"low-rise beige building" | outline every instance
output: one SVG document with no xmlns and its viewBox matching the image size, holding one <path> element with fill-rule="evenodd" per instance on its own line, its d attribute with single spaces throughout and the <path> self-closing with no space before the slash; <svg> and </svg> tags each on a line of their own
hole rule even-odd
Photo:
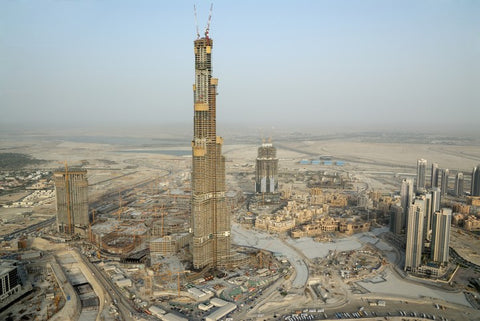
<svg viewBox="0 0 480 321">
<path fill-rule="evenodd" d="M 180 234 L 170 235 L 158 238 L 150 241 L 150 253 L 158 253 L 164 255 L 174 254 L 189 243 L 189 234 L 187 233 Z"/>
<path fill-rule="evenodd" d="M 367 232 L 370 230 L 370 222 L 361 222 L 363 223 L 355 222 L 341 222 L 339 226 L 339 231 L 344 233 L 348 235 L 351 235 L 356 233 Z"/>
<path fill-rule="evenodd" d="M 313 222 L 314 223 L 304 225 L 297 228 L 290 233 L 293 238 L 298 238 L 307 236 L 312 237 L 320 235 L 326 232 L 333 232 L 338 231 L 339 225 L 339 221 L 330 217 L 323 217 Z"/>
<path fill-rule="evenodd" d="M 291 231 L 291 235 L 293 238 L 308 237 L 313 237 L 321 235 L 324 233 L 335 232 L 337 231 L 343 233 L 350 235 L 356 233 L 365 232 L 369 231 L 370 227 L 370 222 L 357 222 L 340 220 L 329 217 L 323 217 L 309 224 L 302 225 Z"/>
<path fill-rule="evenodd" d="M 272 217 L 266 215 L 260 216 L 256 218 L 255 225 L 256 229 L 268 231 L 278 233 L 282 233 L 290 231 L 291 229 L 295 227 L 295 219 L 290 217 L 284 216 L 278 216 Z"/>
<path fill-rule="evenodd" d="M 466 219 L 464 221 L 464 226 L 465 230 L 472 231 L 480 231 L 480 220 L 476 217 L 472 215 L 471 215 Z"/>
</svg>

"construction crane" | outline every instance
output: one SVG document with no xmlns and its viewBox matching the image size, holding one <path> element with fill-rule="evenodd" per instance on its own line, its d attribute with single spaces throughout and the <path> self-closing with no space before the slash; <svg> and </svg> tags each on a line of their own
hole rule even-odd
<svg viewBox="0 0 480 321">
<path fill-rule="evenodd" d="M 200 35 L 198 25 L 198 23 L 196 10 L 196 6 L 194 3 L 194 11 L 195 25 L 196 29 L 197 39 L 200 39 Z"/>
<path fill-rule="evenodd" d="M 93 235 L 91 229 L 91 227 L 94 223 L 95 225 L 95 209 L 93 209 L 92 212 L 92 222 L 89 223 L 89 238 L 90 242 L 92 242 L 93 244 L 94 238 L 93 240 Z"/>
<path fill-rule="evenodd" d="M 180 274 L 184 273 L 188 273 L 191 271 L 189 270 L 186 270 L 182 271 L 176 271 L 172 273 L 177 274 L 177 285 L 178 297 L 180 297 Z"/>
<path fill-rule="evenodd" d="M 123 206 L 123 202 L 122 198 L 121 191 L 119 191 L 119 206 L 117 212 L 118 216 L 118 220 L 120 223 L 121 219 L 121 215 L 124 213 L 122 212 L 126 209 Z"/>
<path fill-rule="evenodd" d="M 211 20 L 213 7 L 213 3 L 211 3 L 208 20 L 207 23 L 205 30 L 205 36 L 208 40 L 209 36 L 209 31 Z M 196 7 L 194 3 L 194 13 L 195 23 L 196 29 L 197 39 L 200 39 L 200 32 L 199 32 L 197 16 Z"/>
<path fill-rule="evenodd" d="M 205 36 L 208 40 L 209 36 L 209 31 L 211 20 L 213 7 L 213 3 L 211 3 L 209 15 L 206 28 L 205 31 Z"/>
</svg>

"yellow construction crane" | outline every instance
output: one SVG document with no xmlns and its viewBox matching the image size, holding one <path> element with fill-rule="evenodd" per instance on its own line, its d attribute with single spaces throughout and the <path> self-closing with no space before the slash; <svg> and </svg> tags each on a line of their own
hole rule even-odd
<svg viewBox="0 0 480 321">
<path fill-rule="evenodd" d="M 123 210 L 122 206 L 122 202 L 121 193 L 119 190 L 119 201 L 118 216 L 119 222 L 121 219 L 121 215 Z"/>
<path fill-rule="evenodd" d="M 93 235 L 91 230 L 91 226 L 95 224 L 95 209 L 92 209 L 92 220 L 93 221 L 89 222 L 89 238 L 90 242 L 92 242 L 93 244 L 94 240 Z"/>
<path fill-rule="evenodd" d="M 188 270 L 184 270 L 182 271 L 176 271 L 171 273 L 177 274 L 177 285 L 178 297 L 180 297 L 180 274 L 187 273 L 191 272 Z"/>
</svg>

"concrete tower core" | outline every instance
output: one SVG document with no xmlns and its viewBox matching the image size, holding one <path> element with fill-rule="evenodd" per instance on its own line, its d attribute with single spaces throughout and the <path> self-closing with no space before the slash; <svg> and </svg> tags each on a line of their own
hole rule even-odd
<svg viewBox="0 0 480 321">
<path fill-rule="evenodd" d="M 90 220 L 88 210 L 88 183 L 86 175 L 87 173 L 86 169 L 74 168 L 57 169 L 53 174 L 56 192 L 57 210 L 57 223 L 58 231 L 67 234 L 75 234 L 75 227 L 79 227 L 83 230 L 90 225 Z"/>
<path fill-rule="evenodd" d="M 190 247 L 192 255 L 194 268 L 198 269 L 208 266 L 214 268 L 227 266 L 230 256 L 231 233 L 230 216 L 226 208 L 225 165 L 225 159 L 221 152 L 223 141 L 221 137 L 216 136 L 216 88 L 219 80 L 212 77 L 211 53 L 213 42 L 207 35 L 194 41 L 195 65 L 195 82 L 193 86 L 194 96 L 194 135 L 192 143 L 192 186 L 191 219 L 191 231 L 192 237 Z"/>
</svg>

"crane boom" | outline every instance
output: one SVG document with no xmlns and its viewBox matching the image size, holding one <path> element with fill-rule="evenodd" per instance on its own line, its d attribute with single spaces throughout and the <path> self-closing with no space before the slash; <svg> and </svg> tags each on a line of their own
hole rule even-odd
<svg viewBox="0 0 480 321">
<path fill-rule="evenodd" d="M 196 10 L 196 6 L 194 3 L 194 11 L 195 25 L 196 29 L 197 39 L 200 39 L 200 35 L 198 25 L 198 23 Z"/>
<path fill-rule="evenodd" d="M 213 3 L 211 3 L 209 15 L 206 28 L 205 31 L 205 37 L 208 38 L 210 25 L 211 21 L 213 7 Z"/>
</svg>

